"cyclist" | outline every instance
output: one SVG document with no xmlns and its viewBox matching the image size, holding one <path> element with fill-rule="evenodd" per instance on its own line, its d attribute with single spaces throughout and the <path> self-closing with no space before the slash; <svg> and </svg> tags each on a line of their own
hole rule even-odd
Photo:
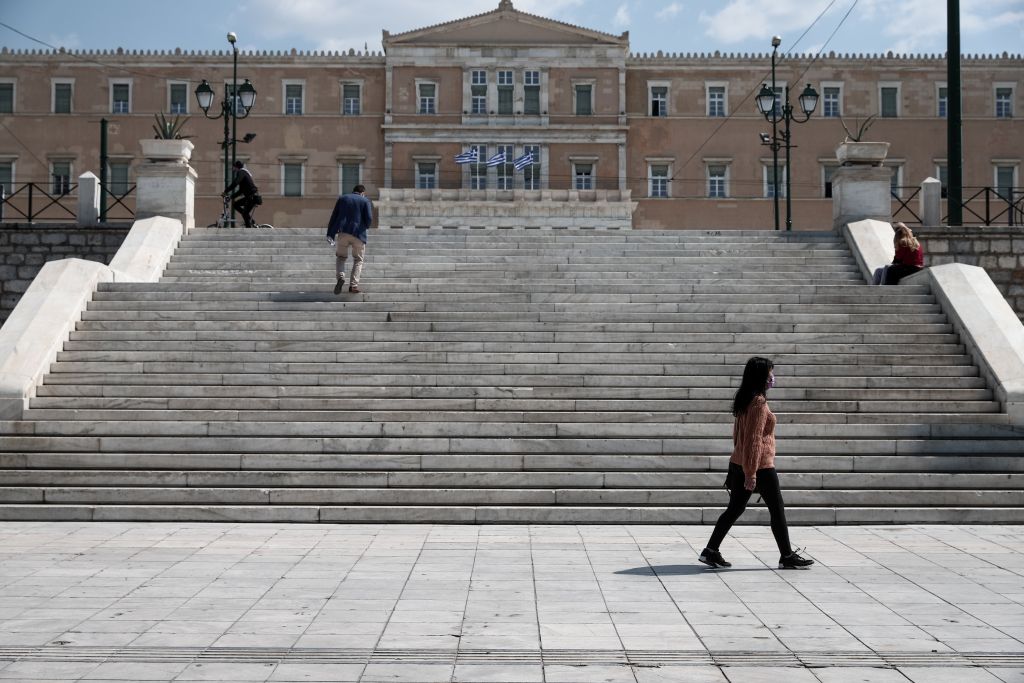
<svg viewBox="0 0 1024 683">
<path fill-rule="evenodd" d="M 234 173 L 232 181 L 225 190 L 222 196 L 234 198 L 233 208 L 241 214 L 246 228 L 252 228 L 254 225 L 251 212 L 258 203 L 258 190 L 251 172 L 245 167 L 243 161 L 239 160 L 234 162 Z"/>
</svg>

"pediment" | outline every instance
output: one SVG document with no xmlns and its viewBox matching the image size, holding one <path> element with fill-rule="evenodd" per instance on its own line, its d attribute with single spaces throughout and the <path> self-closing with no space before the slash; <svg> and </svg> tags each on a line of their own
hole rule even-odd
<svg viewBox="0 0 1024 683">
<path fill-rule="evenodd" d="M 432 45 L 486 46 L 505 45 L 566 45 L 585 46 L 616 45 L 628 48 L 628 32 L 618 36 L 588 29 L 522 12 L 513 8 L 510 0 L 502 0 L 497 9 L 487 13 L 393 35 L 385 31 L 383 42 L 386 51 L 389 46 Z"/>
</svg>

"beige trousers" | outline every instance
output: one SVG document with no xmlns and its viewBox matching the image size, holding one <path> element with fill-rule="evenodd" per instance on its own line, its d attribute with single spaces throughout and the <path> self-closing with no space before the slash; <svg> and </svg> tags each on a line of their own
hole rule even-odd
<svg viewBox="0 0 1024 683">
<path fill-rule="evenodd" d="M 358 286 L 363 266 L 366 244 L 353 235 L 339 232 L 336 237 L 336 277 L 344 277 L 346 261 L 350 250 L 353 258 L 353 264 L 350 281 L 350 286 Z"/>
</svg>

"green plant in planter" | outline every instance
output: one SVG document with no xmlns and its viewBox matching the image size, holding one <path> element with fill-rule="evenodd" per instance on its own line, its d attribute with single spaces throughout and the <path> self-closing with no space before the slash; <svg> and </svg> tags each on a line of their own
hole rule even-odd
<svg viewBox="0 0 1024 683">
<path fill-rule="evenodd" d="M 188 139 L 192 136 L 186 136 L 181 134 L 188 119 L 188 117 L 175 116 L 173 120 L 168 120 L 162 111 L 154 115 L 157 123 L 153 125 L 156 139 L 174 140 L 177 139 Z"/>
<path fill-rule="evenodd" d="M 847 135 L 845 142 L 860 142 L 861 139 L 874 122 L 876 115 L 870 115 L 862 122 L 856 117 L 854 125 L 858 130 L 854 134 L 840 115 L 840 121 Z"/>
</svg>

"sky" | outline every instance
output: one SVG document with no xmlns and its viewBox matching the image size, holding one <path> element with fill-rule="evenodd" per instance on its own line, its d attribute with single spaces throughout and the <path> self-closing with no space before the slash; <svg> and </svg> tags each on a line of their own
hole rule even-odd
<svg viewBox="0 0 1024 683">
<path fill-rule="evenodd" d="M 48 46 L 72 49 L 226 50 L 226 32 L 235 31 L 241 50 L 381 50 L 381 29 L 397 33 L 496 9 L 498 0 L 307 0 L 175 0 L 172 4 L 140 0 L 102 0 L 96 4 L 77 0 L 0 0 L 0 43 L 0 47 L 43 50 Z M 711 52 L 769 53 L 772 34 L 782 37 L 781 52 L 887 53 L 942 54 L 946 48 L 946 3 L 941 0 L 512 0 L 516 9 L 616 35 L 629 30 L 631 52 Z M 960 0 L 962 52 L 969 54 L 1024 54 L 1024 0 Z"/>
</svg>

